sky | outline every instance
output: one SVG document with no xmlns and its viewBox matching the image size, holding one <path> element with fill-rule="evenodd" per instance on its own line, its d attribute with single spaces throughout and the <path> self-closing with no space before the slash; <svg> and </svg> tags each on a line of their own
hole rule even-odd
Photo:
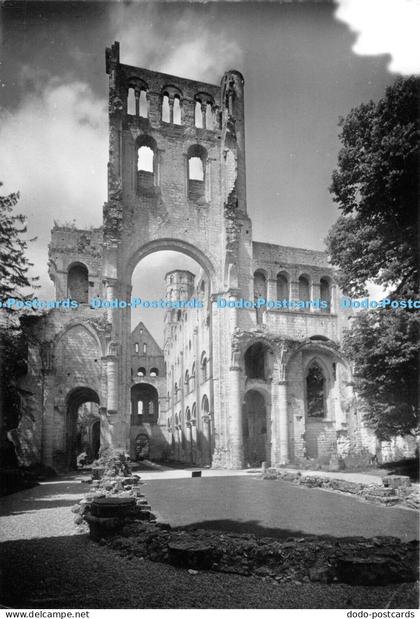
<svg viewBox="0 0 420 619">
<path fill-rule="evenodd" d="M 3 193 L 20 190 L 19 211 L 28 216 L 28 237 L 38 236 L 27 251 L 41 282 L 40 298 L 52 298 L 53 288 L 47 274 L 47 248 L 52 224 L 75 222 L 78 227 L 100 226 L 106 194 L 108 77 L 105 73 L 104 50 L 115 40 L 121 41 L 121 62 L 218 84 L 225 70 L 236 68 L 245 76 L 246 155 L 248 210 L 253 222 L 253 240 L 323 250 L 323 241 L 339 213 L 328 189 L 340 146 L 338 120 L 356 106 L 371 99 L 379 99 L 398 75 L 417 71 L 418 46 L 415 26 L 420 6 L 418 0 L 348 0 L 304 2 L 112 2 L 20 2 L 4 2 L 1 7 L 0 122 L 0 179 Z M 150 256 L 135 272 L 135 293 L 147 289 L 150 295 L 162 294 L 161 287 L 151 283 L 161 280 L 166 267 L 173 268 L 173 255 Z M 158 338 L 158 319 L 151 330 Z M 179 260 L 175 266 L 192 266 Z"/>
</svg>

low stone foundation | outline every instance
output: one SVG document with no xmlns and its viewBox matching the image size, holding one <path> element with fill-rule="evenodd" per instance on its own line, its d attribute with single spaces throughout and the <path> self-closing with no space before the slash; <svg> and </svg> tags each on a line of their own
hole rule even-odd
<svg viewBox="0 0 420 619">
<path fill-rule="evenodd" d="M 401 505 L 417 510 L 420 506 L 420 492 L 412 486 L 408 477 L 392 475 L 382 478 L 378 478 L 378 484 L 368 484 L 335 478 L 313 475 L 306 475 L 298 471 L 289 471 L 278 468 L 269 468 L 263 471 L 262 478 L 268 480 L 278 480 L 285 481 L 312 488 L 322 488 L 344 493 L 356 495 L 365 500 L 386 506 Z"/>
<path fill-rule="evenodd" d="M 124 527 L 120 535 L 108 540 L 102 539 L 100 544 L 106 544 L 124 556 L 144 557 L 153 561 L 166 562 L 193 572 L 197 570 L 207 570 L 244 575 L 266 577 L 281 582 L 293 582 L 298 585 L 308 581 L 327 584 L 337 582 L 366 585 L 381 585 L 415 581 L 418 576 L 418 542 L 403 543 L 399 538 L 390 537 L 330 539 L 315 536 L 296 538 L 292 537 L 282 540 L 266 537 L 260 538 L 250 534 L 237 534 L 199 529 L 193 530 L 171 530 L 168 524 L 137 522 Z"/>
</svg>

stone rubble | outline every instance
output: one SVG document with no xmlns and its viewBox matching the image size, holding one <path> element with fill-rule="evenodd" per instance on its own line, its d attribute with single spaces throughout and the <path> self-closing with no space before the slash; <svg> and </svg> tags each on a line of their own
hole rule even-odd
<svg viewBox="0 0 420 619">
<path fill-rule="evenodd" d="M 79 530 L 85 532 L 88 525 L 91 538 L 96 541 L 116 534 L 128 523 L 139 520 L 151 521 L 156 519 L 147 500 L 140 490 L 141 481 L 139 476 L 131 473 L 127 457 L 123 454 L 115 454 L 111 452 L 102 456 L 92 468 L 91 490 L 71 509 L 75 514 L 74 523 L 79 526 Z"/>
<path fill-rule="evenodd" d="M 166 523 L 134 522 L 122 528 L 121 534 L 111 539 L 102 541 L 125 557 L 135 556 L 168 563 L 186 569 L 193 573 L 198 570 L 206 570 L 267 578 L 279 582 L 291 582 L 298 584 L 312 581 L 326 584 L 340 582 L 350 584 L 377 585 L 415 581 L 418 576 L 418 541 L 403 543 L 400 539 L 392 537 L 377 537 L 370 539 L 360 537 L 337 539 L 310 536 L 303 538 L 288 538 L 279 540 L 268 537 L 259 538 L 251 534 L 237 534 L 200 529 L 190 530 L 171 529 Z"/>
</svg>

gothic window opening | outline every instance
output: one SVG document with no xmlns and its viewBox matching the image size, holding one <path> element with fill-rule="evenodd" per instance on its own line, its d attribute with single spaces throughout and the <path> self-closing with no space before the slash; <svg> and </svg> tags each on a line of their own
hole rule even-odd
<svg viewBox="0 0 420 619">
<path fill-rule="evenodd" d="M 266 360 L 267 348 L 262 342 L 257 342 L 248 348 L 245 354 L 245 374 L 248 379 L 255 379 L 266 380 Z"/>
<path fill-rule="evenodd" d="M 205 353 L 203 353 L 201 359 L 201 376 L 202 382 L 205 382 L 208 378 L 208 361 Z"/>
<path fill-rule="evenodd" d="M 203 164 L 202 160 L 198 157 L 191 157 L 189 160 L 189 180 L 204 181 L 204 173 Z"/>
<path fill-rule="evenodd" d="M 127 113 L 130 115 L 136 115 L 136 108 L 135 93 L 135 89 L 133 88 L 129 88 L 128 90 L 127 105 Z"/>
<path fill-rule="evenodd" d="M 142 423 L 156 423 L 158 416 L 158 393 L 155 387 L 149 384 L 135 384 L 131 389 L 132 425 L 138 425 Z"/>
<path fill-rule="evenodd" d="M 306 276 L 302 275 L 303 276 L 300 276 L 298 281 L 299 285 L 299 300 L 302 301 L 309 301 L 310 299 L 310 286 L 308 278 Z"/>
<path fill-rule="evenodd" d="M 289 285 L 287 276 L 282 273 L 278 273 L 277 278 L 276 284 L 277 288 L 276 291 L 278 300 L 289 300 Z"/>
<path fill-rule="evenodd" d="M 306 388 L 307 410 L 308 416 L 314 418 L 324 418 L 326 415 L 326 380 L 323 372 L 320 366 L 314 361 L 309 368 L 306 377 Z"/>
<path fill-rule="evenodd" d="M 88 269 L 84 264 L 78 263 L 69 267 L 67 279 L 68 295 L 71 299 L 80 303 L 88 303 L 89 292 Z"/>
<path fill-rule="evenodd" d="M 173 123 L 177 125 L 181 125 L 181 109 L 180 98 L 177 96 L 174 97 L 173 108 Z"/>
<path fill-rule="evenodd" d="M 143 345 L 143 354 L 146 355 L 147 353 L 147 345 L 145 342 Z"/>
<path fill-rule="evenodd" d="M 146 369 L 143 367 L 139 367 L 137 371 L 137 376 L 142 377 L 144 377 L 146 374 Z"/>
<path fill-rule="evenodd" d="M 157 377 L 159 376 L 159 372 L 157 368 L 151 368 L 149 373 L 151 377 Z"/>
<path fill-rule="evenodd" d="M 196 368 L 195 361 L 192 366 L 191 375 L 191 390 L 194 390 L 195 388 L 195 380 Z"/>
<path fill-rule="evenodd" d="M 188 196 L 189 200 L 197 201 L 205 197 L 206 191 L 206 174 L 207 152 L 205 148 L 200 145 L 193 145 L 188 150 L 187 156 Z"/>
<path fill-rule="evenodd" d="M 203 128 L 203 117 L 201 107 L 201 102 L 197 100 L 195 104 L 195 127 L 199 128 Z"/>
<path fill-rule="evenodd" d="M 140 94 L 139 103 L 139 115 L 144 118 L 148 118 L 148 105 L 146 92 L 145 90 L 141 90 Z"/>
<path fill-rule="evenodd" d="M 170 111 L 169 98 L 167 94 L 166 93 L 163 97 L 162 104 L 162 121 L 168 123 L 170 122 Z"/>
<path fill-rule="evenodd" d="M 256 301 L 260 298 L 267 299 L 267 282 L 266 277 L 264 273 L 260 271 L 256 271 L 254 274 L 254 298 Z M 256 312 L 257 324 L 262 324 L 263 309 L 263 305 L 261 308 L 256 307 Z"/>
<path fill-rule="evenodd" d="M 135 353 L 138 354 L 139 352 L 139 343 L 135 343 Z"/>
<path fill-rule="evenodd" d="M 150 136 L 142 135 L 137 141 L 137 185 L 138 191 L 140 194 L 144 190 L 151 189 L 157 185 L 157 172 L 158 168 L 157 163 L 157 146 L 155 141 Z"/>
</svg>

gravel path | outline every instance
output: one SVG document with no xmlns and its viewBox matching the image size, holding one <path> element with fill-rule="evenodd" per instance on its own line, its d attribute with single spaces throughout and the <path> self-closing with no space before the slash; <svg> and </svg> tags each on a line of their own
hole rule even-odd
<svg viewBox="0 0 420 619">
<path fill-rule="evenodd" d="M 87 535 L 76 534 L 70 507 L 86 488 L 80 481 L 61 479 L 1 499 L 0 531 L 3 542 L 0 546 L 0 566 L 2 578 L 1 604 L 15 608 L 386 608 L 417 608 L 416 588 L 410 584 L 385 587 L 352 587 L 345 585 L 321 585 L 312 583 L 279 585 L 260 578 L 205 572 L 191 574 L 184 570 L 138 558 L 128 559 L 90 541 Z"/>
</svg>

